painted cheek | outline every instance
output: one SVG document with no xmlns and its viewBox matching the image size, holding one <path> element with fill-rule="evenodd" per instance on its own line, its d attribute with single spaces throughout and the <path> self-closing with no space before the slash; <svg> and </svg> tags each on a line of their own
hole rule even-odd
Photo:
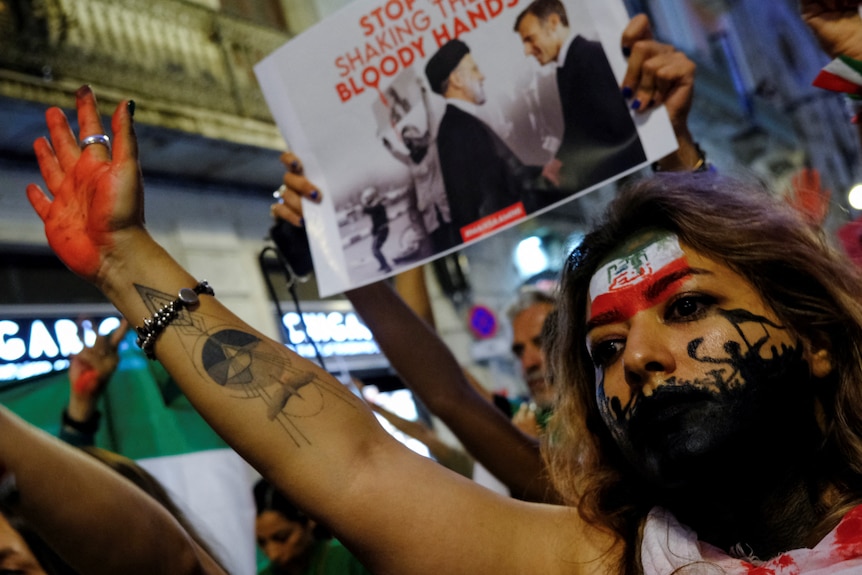
<svg viewBox="0 0 862 575">
<path fill-rule="evenodd" d="M 618 398 L 625 401 L 624 395 L 627 395 L 628 388 L 624 382 L 620 382 L 620 376 L 617 375 L 617 366 L 611 366 L 600 372 L 601 389 L 604 396 L 609 399 L 614 398 Z"/>
<path fill-rule="evenodd" d="M 628 436 L 628 422 L 624 417 L 620 417 L 614 409 L 615 405 L 610 402 L 606 402 L 599 406 L 601 416 L 605 426 L 616 445 L 625 451 L 631 443 Z"/>
<path fill-rule="evenodd" d="M 622 386 L 626 389 L 620 389 L 620 386 L 608 385 L 609 381 L 614 381 L 608 379 L 607 376 L 597 369 L 597 378 L 596 399 L 602 418 L 614 436 L 619 440 L 623 433 L 619 423 L 624 419 L 621 414 L 621 406 L 628 403 L 630 398 L 630 393 L 628 393 L 627 386 Z"/>
<path fill-rule="evenodd" d="M 728 344 L 732 345 L 738 341 L 739 337 L 728 337 L 729 334 L 722 331 L 714 330 L 700 330 L 699 334 L 693 334 L 686 346 L 690 352 L 693 342 L 697 342 L 698 357 L 725 357 L 728 351 Z M 706 367 L 702 362 L 701 366 Z"/>
</svg>

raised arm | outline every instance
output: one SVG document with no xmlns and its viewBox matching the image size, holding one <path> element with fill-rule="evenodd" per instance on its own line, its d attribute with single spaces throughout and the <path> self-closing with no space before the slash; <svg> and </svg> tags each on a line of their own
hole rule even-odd
<svg viewBox="0 0 862 575">
<path fill-rule="evenodd" d="M 408 166 L 410 165 L 411 161 L 409 154 L 400 151 L 395 148 L 387 137 L 382 137 L 382 144 L 387 150 L 395 159 Z"/>
<path fill-rule="evenodd" d="M 682 171 L 704 167 L 702 153 L 697 146 L 688 128 L 687 119 L 692 106 L 696 65 L 682 52 L 671 45 L 659 42 L 654 39 L 649 19 L 642 13 L 632 18 L 622 34 L 621 44 L 624 52 L 629 54 L 627 71 L 622 84 L 624 94 L 633 102 L 639 102 L 638 113 L 643 114 L 662 104 L 666 107 L 679 147 L 677 151 L 661 159 L 657 164 L 662 171 Z"/>
<path fill-rule="evenodd" d="M 460 365 L 440 337 L 408 307 L 386 282 L 378 282 L 345 293 L 360 314 L 393 367 L 429 409 L 447 425 L 472 455 L 508 487 L 514 496 L 534 501 L 555 501 L 556 497 L 547 476 L 537 440 L 521 433 L 498 409 L 479 394 L 469 383 Z"/>
<path fill-rule="evenodd" d="M 60 438 L 74 446 L 93 445 L 101 416 L 97 408 L 98 401 L 108 384 L 119 363 L 118 347 L 129 328 L 128 323 L 124 318 L 118 327 L 108 334 L 98 334 L 93 346 L 85 345 L 80 352 L 71 357 L 68 374 L 70 386 L 69 404 L 63 414 Z"/>
<path fill-rule="evenodd" d="M 488 572 L 504 564 L 513 572 L 554 571 L 559 554 L 558 537 L 569 539 L 584 531 L 573 510 L 562 508 L 538 507 L 500 497 L 408 450 L 385 432 L 362 401 L 324 371 L 248 326 L 208 294 L 195 298 L 184 291 L 185 304 L 172 303 L 178 313 L 163 329 L 150 325 L 140 333 L 147 340 L 154 330 L 159 332 L 152 350 L 199 412 L 232 447 L 300 507 L 326 525 L 375 572 L 448 573 Z M 43 220 L 50 245 L 73 271 L 95 283 L 135 326 L 145 317 L 173 315 L 163 311 L 182 288 L 205 289 L 150 237 L 143 224 L 143 198 L 130 105 L 122 103 L 113 116 L 114 152 L 97 143 L 81 148 L 59 108 L 46 112 L 52 144 L 41 138 L 34 146 L 51 198 L 35 185 L 28 186 L 28 198 Z M 103 133 L 92 91 L 83 88 L 76 99 L 82 140 Z M 595 558 L 595 549 L 567 550 L 564 560 Z M 468 539 L 451 526 L 458 525 L 470 532 Z"/>
<path fill-rule="evenodd" d="M 386 283 L 381 282 L 346 292 L 356 311 L 361 315 L 393 367 L 429 409 L 451 429 L 471 455 L 509 488 L 513 496 L 530 501 L 552 502 L 558 500 L 547 476 L 537 440 L 522 433 L 490 402 L 471 384 L 454 356 L 430 325 L 412 311 L 410 306 Z M 304 177 L 300 160 L 292 155 L 282 156 L 286 167 L 282 202 L 273 207 L 273 214 L 294 221 L 301 221 L 301 197 L 309 195 L 304 191 L 317 188 Z M 416 284 L 420 270 L 396 280 L 403 285 Z M 413 302 L 416 307 L 431 312 L 426 306 Z"/>
<path fill-rule="evenodd" d="M 149 575 L 155 573 L 196 574 L 219 574 L 225 572 L 193 540 L 170 514 L 152 498 L 119 474 L 93 458 L 26 423 L 4 408 L 0 407 L 0 480 L 3 486 L 0 503 L 22 517 L 67 562 L 81 573 L 110 575 L 118 573 Z"/>
</svg>

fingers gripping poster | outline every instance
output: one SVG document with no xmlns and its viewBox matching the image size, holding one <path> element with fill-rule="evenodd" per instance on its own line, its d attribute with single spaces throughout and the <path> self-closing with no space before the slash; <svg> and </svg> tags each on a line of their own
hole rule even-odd
<svg viewBox="0 0 862 575">
<path fill-rule="evenodd" d="M 286 142 L 301 159 L 304 173 L 324 196 L 319 205 L 304 200 L 304 216 L 321 297 L 363 285 L 439 257 L 570 200 L 673 152 L 677 144 L 663 108 L 635 117 L 619 91 L 627 63 L 620 50 L 621 34 L 629 19 L 621 0 L 357 0 L 285 44 L 254 67 L 263 93 Z"/>
</svg>

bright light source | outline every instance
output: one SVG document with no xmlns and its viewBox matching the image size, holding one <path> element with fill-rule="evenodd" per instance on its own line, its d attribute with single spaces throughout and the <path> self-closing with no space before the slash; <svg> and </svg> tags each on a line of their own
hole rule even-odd
<svg viewBox="0 0 862 575">
<path fill-rule="evenodd" d="M 543 247 L 541 238 L 537 236 L 530 236 L 520 241 L 515 250 L 514 259 L 517 268 L 521 277 L 526 278 L 541 272 L 547 269 L 549 264 L 548 257 Z"/>
<path fill-rule="evenodd" d="M 862 210 L 862 184 L 857 184 L 848 192 L 848 201 L 852 208 L 856 210 Z"/>
</svg>

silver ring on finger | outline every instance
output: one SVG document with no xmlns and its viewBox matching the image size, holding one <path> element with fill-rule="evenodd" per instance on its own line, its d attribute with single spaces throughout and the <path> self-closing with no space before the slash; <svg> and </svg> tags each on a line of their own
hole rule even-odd
<svg viewBox="0 0 862 575">
<path fill-rule="evenodd" d="M 90 145 L 97 144 L 104 145 L 110 153 L 111 147 L 110 140 L 108 136 L 104 134 L 96 134 L 83 138 L 80 142 L 80 146 L 82 150 Z"/>
</svg>

